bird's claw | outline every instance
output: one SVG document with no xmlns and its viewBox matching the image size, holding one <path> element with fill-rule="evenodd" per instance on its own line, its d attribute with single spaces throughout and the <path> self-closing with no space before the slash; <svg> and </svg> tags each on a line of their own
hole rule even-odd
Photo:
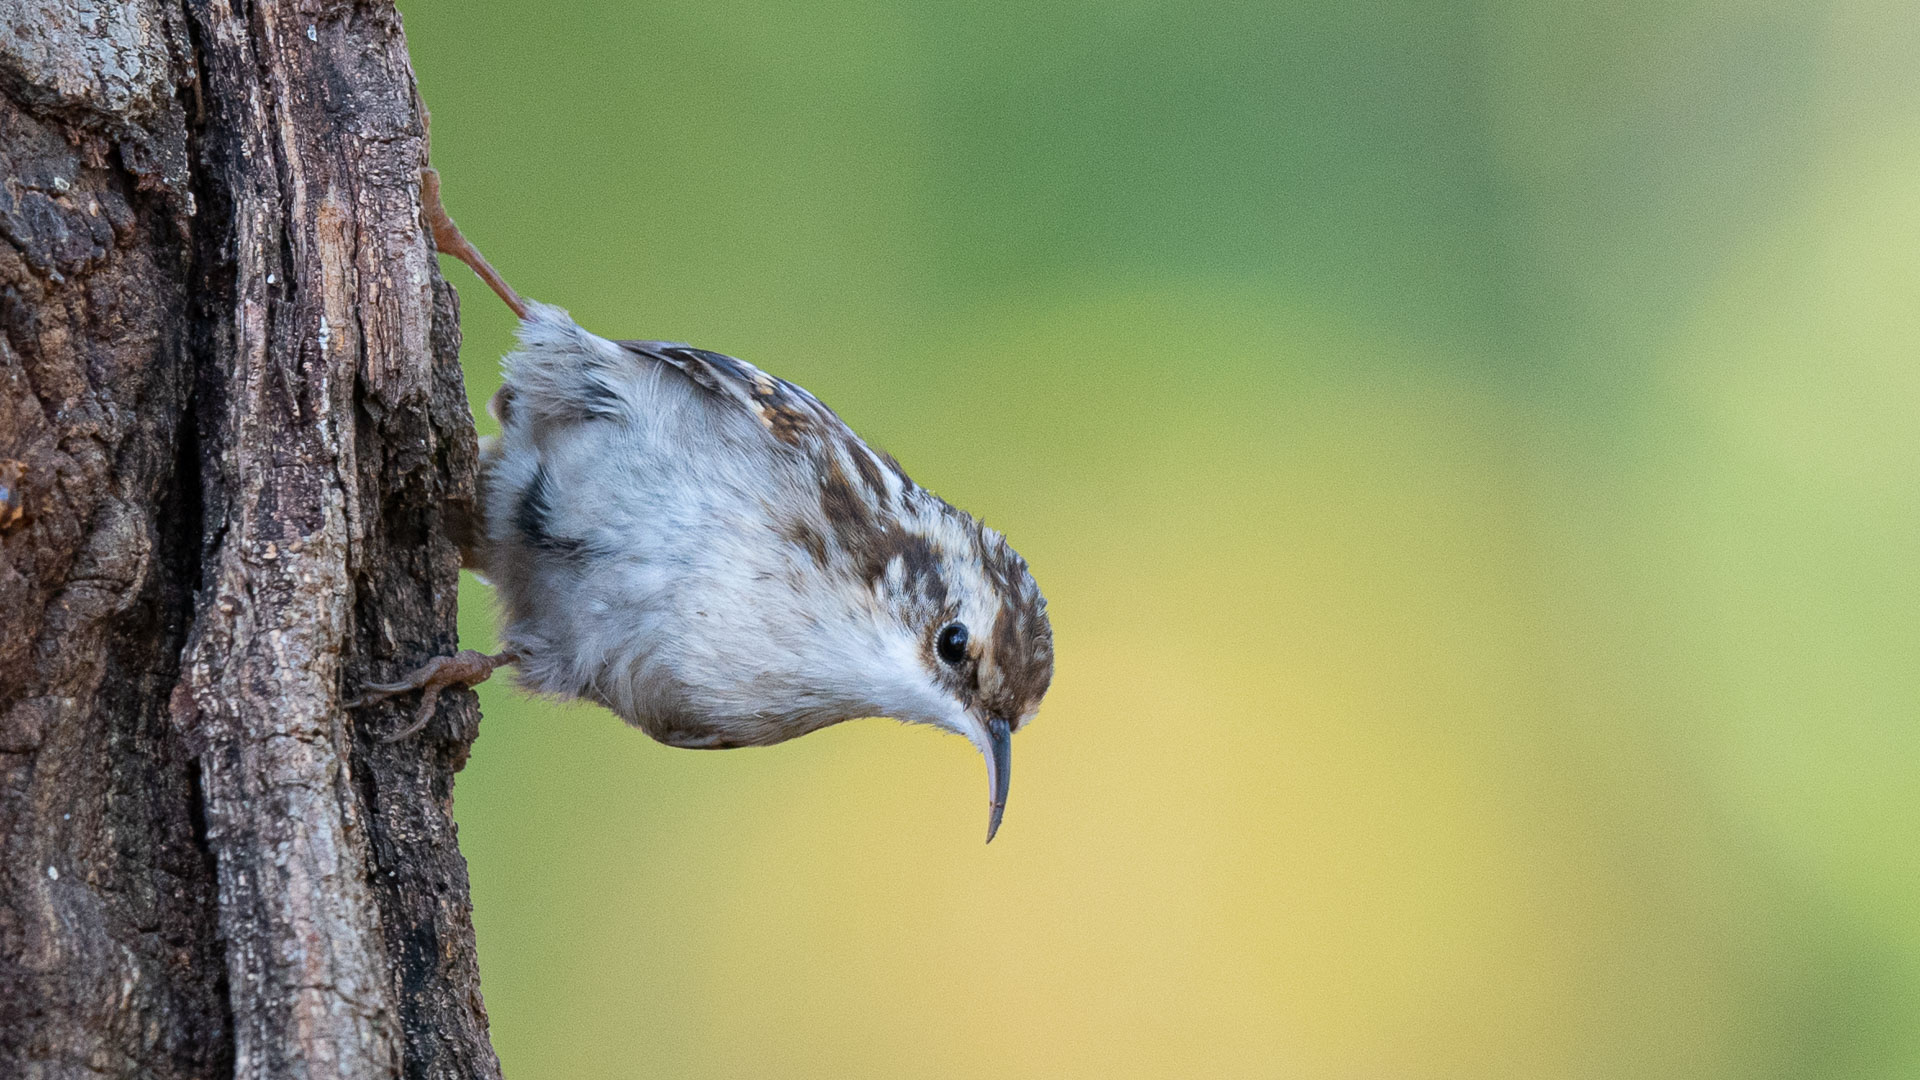
<svg viewBox="0 0 1920 1080">
<path fill-rule="evenodd" d="M 445 209 L 440 196 L 441 179 L 437 169 L 428 166 L 422 170 L 420 192 L 423 215 L 437 252 L 451 256 L 465 263 L 505 302 L 518 318 L 525 320 L 528 311 L 525 302 L 505 281 L 477 249 L 466 239 Z"/>
<path fill-rule="evenodd" d="M 486 680 L 499 667 L 513 662 L 515 658 L 510 651 L 491 655 L 474 650 L 462 650 L 453 656 L 435 657 L 402 679 L 394 682 L 365 684 L 360 695 L 346 704 L 349 709 L 364 707 L 413 690 L 422 691 L 421 699 L 410 723 L 404 728 L 383 738 L 383 742 L 396 742 L 417 733 L 432 719 L 439 691 L 448 686 L 471 686 Z"/>
</svg>

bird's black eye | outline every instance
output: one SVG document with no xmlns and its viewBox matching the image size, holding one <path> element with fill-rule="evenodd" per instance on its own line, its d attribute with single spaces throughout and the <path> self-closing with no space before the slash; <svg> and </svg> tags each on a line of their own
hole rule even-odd
<svg viewBox="0 0 1920 1080">
<path fill-rule="evenodd" d="M 950 664 L 957 664 L 965 659 L 969 635 L 968 629 L 964 624 L 956 622 L 946 626 L 940 631 L 936 641 L 936 650 L 941 659 Z"/>
</svg>

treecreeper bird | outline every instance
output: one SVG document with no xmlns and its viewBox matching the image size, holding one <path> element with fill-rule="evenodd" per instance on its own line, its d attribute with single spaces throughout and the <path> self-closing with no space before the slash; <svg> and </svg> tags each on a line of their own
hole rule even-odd
<svg viewBox="0 0 1920 1080">
<path fill-rule="evenodd" d="M 425 691 L 413 723 L 392 738 L 406 737 L 428 721 L 439 688 L 482 681 L 498 666 L 511 663 L 528 691 L 598 702 L 662 743 L 694 749 L 769 745 L 857 717 L 885 716 L 934 726 L 967 737 L 986 758 L 990 791 L 989 841 L 1000 825 L 1010 781 L 1010 737 L 1033 717 L 1052 678 L 1054 650 L 1045 602 L 1026 564 L 998 533 L 914 483 L 891 456 L 873 449 L 809 392 L 736 359 L 674 342 L 608 340 L 587 332 L 559 308 L 521 299 L 459 232 L 440 204 L 437 172 L 423 177 L 422 201 L 438 250 L 466 262 L 519 316 L 518 347 L 504 359 L 504 384 L 491 406 L 503 430 L 481 453 L 480 510 L 465 562 L 496 585 L 503 616 L 503 652 L 439 658 L 400 681 L 370 686 L 356 706 L 415 689 Z"/>
</svg>

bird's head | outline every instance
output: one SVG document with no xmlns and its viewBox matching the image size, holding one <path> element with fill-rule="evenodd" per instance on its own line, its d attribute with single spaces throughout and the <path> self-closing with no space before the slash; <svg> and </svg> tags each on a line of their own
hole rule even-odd
<svg viewBox="0 0 1920 1080">
<path fill-rule="evenodd" d="M 876 551 L 874 588 L 903 645 L 899 659 L 902 696 L 884 711 L 904 721 L 930 724 L 965 736 L 979 749 L 987 765 L 990 790 L 989 842 L 1000 825 L 1010 784 L 1011 739 L 1036 713 L 1053 675 L 1053 639 L 1044 599 L 1024 560 L 995 532 L 935 498 L 936 507 L 921 519 L 922 529 L 907 528 L 891 541 L 895 549 Z"/>
<path fill-rule="evenodd" d="M 808 665 L 815 687 L 838 687 L 839 706 L 848 715 L 879 715 L 932 726 L 967 737 L 985 758 L 990 789 L 989 841 L 1000 825 L 1010 784 L 1011 737 L 1035 715 L 1053 677 L 1053 641 L 1046 603 L 1026 564 L 1000 534 L 911 482 L 891 459 L 850 441 L 841 445 L 842 454 L 859 455 L 853 478 L 830 459 L 817 472 L 820 501 L 794 500 L 810 510 L 780 526 L 807 599 L 801 603 L 814 632 L 804 635 L 817 649 Z M 865 466 L 880 463 L 884 476 Z"/>
</svg>

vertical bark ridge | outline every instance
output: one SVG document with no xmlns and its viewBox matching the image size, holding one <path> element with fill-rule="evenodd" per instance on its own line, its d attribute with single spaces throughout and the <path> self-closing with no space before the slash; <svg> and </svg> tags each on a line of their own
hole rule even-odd
<svg viewBox="0 0 1920 1080">
<path fill-rule="evenodd" d="M 222 1075 L 231 1061 L 211 859 L 197 840 L 195 760 L 166 711 L 192 609 L 200 538 L 182 465 L 192 381 L 190 145 L 181 89 L 190 84 L 182 9 L 141 0 L 115 5 L 12 0 L 0 3 L 0 468 L 8 476 L 7 512 L 0 514 L 0 1077 L 137 1076 L 168 1080 Z"/>
<path fill-rule="evenodd" d="M 394 708 L 346 717 L 339 703 L 354 686 L 453 647 L 458 558 L 441 522 L 471 505 L 475 444 L 458 365 L 457 309 L 419 224 L 418 186 L 426 139 L 398 15 L 390 4 L 276 0 L 0 0 L 0 480 L 0 917 L 0 1076 L 498 1077 L 478 988 L 466 877 L 451 818 L 452 779 L 478 730 L 472 695 L 443 695 L 439 722 L 407 744 L 380 744 Z"/>
</svg>

